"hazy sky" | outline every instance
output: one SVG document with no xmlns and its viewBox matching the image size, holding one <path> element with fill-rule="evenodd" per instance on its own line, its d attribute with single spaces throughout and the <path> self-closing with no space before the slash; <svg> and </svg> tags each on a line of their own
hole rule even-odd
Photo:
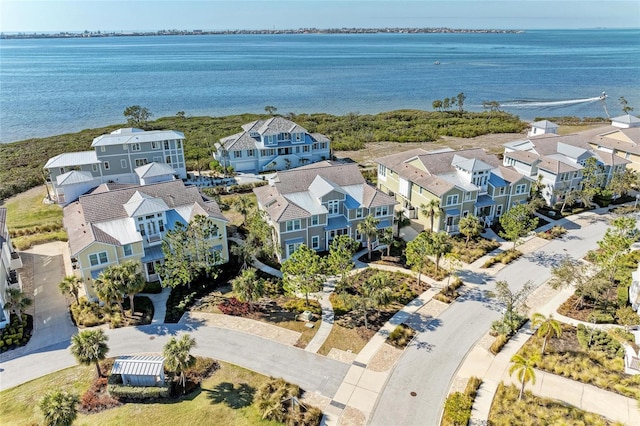
<svg viewBox="0 0 640 426">
<path fill-rule="evenodd" d="M 213 30 L 236 29 L 293 29 L 305 27 L 325 28 L 358 27 L 378 28 L 387 27 L 435 27 L 513 29 L 535 29 L 558 28 L 565 29 L 602 27 L 615 28 L 640 28 L 640 0 L 566 0 L 562 1 L 530 0 L 523 1 L 447 0 L 380 1 L 360 0 L 327 1 L 323 0 L 295 0 L 285 1 L 257 0 L 251 1 L 179 0 L 92 0 L 74 1 L 52 0 L 0 0 L 0 32 L 63 31 L 115 31 L 177 29 L 196 29 Z"/>
</svg>

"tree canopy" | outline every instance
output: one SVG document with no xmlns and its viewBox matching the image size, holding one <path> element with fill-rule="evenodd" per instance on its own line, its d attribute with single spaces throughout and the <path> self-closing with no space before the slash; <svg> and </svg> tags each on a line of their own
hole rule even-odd
<svg viewBox="0 0 640 426">
<path fill-rule="evenodd" d="M 137 105 L 133 105 L 128 107 L 124 110 L 123 114 L 127 120 L 127 122 L 130 126 L 135 127 L 142 128 L 146 127 L 147 123 L 149 119 L 152 115 L 148 108 Z"/>
<path fill-rule="evenodd" d="M 84 330 L 71 337 L 71 344 L 70 349 L 72 354 L 80 364 L 85 365 L 95 364 L 98 376 L 101 377 L 102 375 L 99 362 L 105 359 L 109 350 L 107 345 L 108 337 L 102 329 L 94 329 L 90 330 Z"/>
<path fill-rule="evenodd" d="M 282 263 L 283 285 L 286 292 L 294 295 L 298 293 L 304 294 L 307 307 L 309 304 L 309 293 L 320 291 L 322 287 L 323 280 L 321 275 L 323 267 L 321 257 L 312 249 L 303 244 L 286 260 Z"/>
<path fill-rule="evenodd" d="M 538 223 L 538 218 L 532 215 L 529 208 L 524 204 L 519 204 L 514 206 L 501 216 L 499 220 L 503 230 L 499 235 L 514 244 L 513 249 L 515 249 L 520 239 L 536 228 Z"/>
</svg>

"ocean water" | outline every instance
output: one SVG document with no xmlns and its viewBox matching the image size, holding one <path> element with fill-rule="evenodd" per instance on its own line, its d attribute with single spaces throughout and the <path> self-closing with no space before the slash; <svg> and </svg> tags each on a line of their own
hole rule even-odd
<svg viewBox="0 0 640 426">
<path fill-rule="evenodd" d="M 185 111 L 187 115 L 225 115 L 248 112 L 261 113 L 266 105 L 276 106 L 280 113 L 371 113 L 408 108 L 431 110 L 433 100 L 466 93 L 465 109 L 481 111 L 483 100 L 497 100 L 506 110 L 526 119 L 542 116 L 574 115 L 581 116 L 606 116 L 603 106 L 597 98 L 604 90 L 608 95 L 606 105 L 612 117 L 622 114 L 618 98 L 623 95 L 640 114 L 640 29 L 625 30 L 528 31 L 518 34 L 447 34 L 233 35 L 131 37 L 74 39 L 0 40 L 0 143 L 70 132 L 125 121 L 122 113 L 127 106 L 136 104 L 147 106 L 156 118 Z"/>
</svg>

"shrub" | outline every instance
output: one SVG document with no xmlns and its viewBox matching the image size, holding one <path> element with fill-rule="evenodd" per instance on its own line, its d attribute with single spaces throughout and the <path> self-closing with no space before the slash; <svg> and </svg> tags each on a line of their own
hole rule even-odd
<svg viewBox="0 0 640 426">
<path fill-rule="evenodd" d="M 403 324 L 400 324 L 390 333 L 387 339 L 388 343 L 397 348 L 402 349 L 408 345 L 412 339 L 415 334 L 415 330 L 408 326 Z"/>
<path fill-rule="evenodd" d="M 577 338 L 580 345 L 585 351 L 591 350 L 603 352 L 605 354 L 610 358 L 620 357 L 624 357 L 624 349 L 620 343 L 605 331 L 585 327 L 583 324 L 579 324 L 577 328 Z"/>
<path fill-rule="evenodd" d="M 81 409 L 86 412 L 95 413 L 120 405 L 119 401 L 108 394 L 104 392 L 108 386 L 108 379 L 104 377 L 98 377 L 93 382 L 91 386 L 82 397 L 80 402 L 81 404 Z"/>
<path fill-rule="evenodd" d="M 471 377 L 468 382 L 465 389 L 465 394 L 469 395 L 474 400 L 477 394 L 477 391 L 482 383 L 482 379 L 481 379 L 477 377 Z"/>
<path fill-rule="evenodd" d="M 628 305 L 629 301 L 629 288 L 628 286 L 620 285 L 617 289 L 617 303 L 618 307 L 624 307 Z"/>
<path fill-rule="evenodd" d="M 550 240 L 561 237 L 563 235 L 568 231 L 563 227 L 561 226 L 555 226 L 550 229 L 546 231 L 537 233 L 537 236 L 542 238 L 545 239 Z"/>
<path fill-rule="evenodd" d="M 249 303 L 239 301 L 236 297 L 232 297 L 227 299 L 218 305 L 218 307 L 223 314 L 236 316 L 240 316 L 247 315 L 249 311 Z"/>
<path fill-rule="evenodd" d="M 442 425 L 467 425 L 470 419 L 473 402 L 472 398 L 469 396 L 460 392 L 455 392 L 447 397 L 444 407 L 443 421 Z"/>
<path fill-rule="evenodd" d="M 490 350 L 494 355 L 498 354 L 504 346 L 508 341 L 509 340 L 506 334 L 499 334 L 491 345 Z"/>
<path fill-rule="evenodd" d="M 318 302 L 314 300 L 309 300 L 309 305 L 306 305 L 305 299 L 297 298 L 293 298 L 283 303 L 283 308 L 293 312 L 301 313 L 305 311 L 309 311 L 315 314 L 319 315 L 323 312 Z"/>
<path fill-rule="evenodd" d="M 109 384 L 107 388 L 109 393 L 112 397 L 128 401 L 141 401 L 162 398 L 168 398 L 170 395 L 170 385 L 146 387 L 138 386 L 132 386 L 120 384 Z"/>
<path fill-rule="evenodd" d="M 599 311 L 594 311 L 589 315 L 588 320 L 588 322 L 596 324 L 610 324 L 614 322 L 614 318 L 613 315 Z"/>
</svg>

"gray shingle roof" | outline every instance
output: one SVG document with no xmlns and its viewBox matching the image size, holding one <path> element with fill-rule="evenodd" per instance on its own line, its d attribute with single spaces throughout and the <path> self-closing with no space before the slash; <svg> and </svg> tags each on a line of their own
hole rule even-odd
<svg viewBox="0 0 640 426">
<path fill-rule="evenodd" d="M 260 141 L 260 136 L 275 135 L 282 133 L 302 133 L 309 134 L 307 130 L 301 126 L 293 122 L 282 117 L 273 117 L 266 120 L 259 120 L 248 123 L 241 126 L 244 131 L 220 139 L 220 144 L 227 150 L 245 150 L 257 148 Z M 314 141 L 323 142 L 329 142 L 329 139 L 324 135 L 318 133 L 314 133 L 309 135 Z"/>
</svg>

